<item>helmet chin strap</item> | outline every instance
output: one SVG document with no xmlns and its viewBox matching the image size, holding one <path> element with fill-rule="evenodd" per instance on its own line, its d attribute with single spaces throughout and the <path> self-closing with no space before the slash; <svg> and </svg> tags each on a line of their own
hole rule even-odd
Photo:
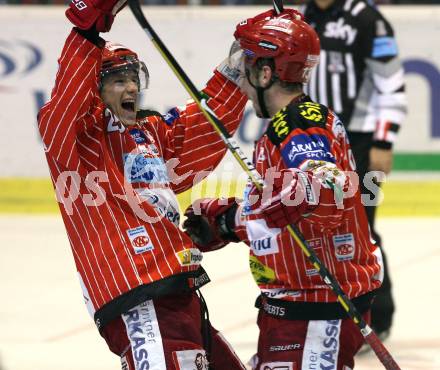
<svg viewBox="0 0 440 370">
<path fill-rule="evenodd" d="M 269 89 L 273 84 L 276 80 L 276 78 L 272 75 L 271 79 L 269 83 L 266 87 L 257 86 L 251 82 L 250 75 L 250 71 L 247 67 L 245 71 L 248 83 L 256 90 L 257 94 L 258 103 L 261 111 L 262 117 L 263 118 L 271 118 L 266 105 L 264 95 L 265 90 Z"/>
</svg>

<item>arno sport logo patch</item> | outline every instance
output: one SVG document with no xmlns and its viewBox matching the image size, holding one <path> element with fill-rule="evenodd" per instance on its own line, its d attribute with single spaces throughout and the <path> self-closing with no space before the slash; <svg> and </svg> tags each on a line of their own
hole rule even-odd
<svg viewBox="0 0 440 370">
<path fill-rule="evenodd" d="M 327 137 L 323 135 L 317 135 L 299 134 L 297 135 L 293 135 L 280 146 L 281 150 L 281 154 L 286 164 L 290 167 L 298 167 L 307 160 L 331 162 L 336 162 L 331 151 L 331 146 Z"/>
</svg>

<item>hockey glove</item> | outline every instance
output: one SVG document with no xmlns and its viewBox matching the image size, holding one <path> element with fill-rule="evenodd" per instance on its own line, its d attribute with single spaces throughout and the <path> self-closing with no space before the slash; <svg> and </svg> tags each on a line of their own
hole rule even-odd
<svg viewBox="0 0 440 370">
<path fill-rule="evenodd" d="M 126 5 L 127 0 L 112 0 L 108 1 L 104 0 L 71 0 L 69 7 L 66 11 L 66 16 L 74 25 L 83 30 L 89 30 L 94 24 L 97 32 L 108 32 L 110 29 L 113 23 L 115 15 Z"/>
<path fill-rule="evenodd" d="M 182 225 L 184 229 L 199 249 L 205 252 L 211 251 L 222 248 L 230 242 L 238 242 L 239 240 L 234 231 L 234 225 L 235 215 L 238 205 L 235 198 L 203 198 L 194 203 L 186 209 L 185 214 L 187 218 Z"/>
<path fill-rule="evenodd" d="M 267 224 L 271 228 L 282 228 L 288 225 L 297 223 L 299 219 L 312 211 L 317 207 L 319 193 L 312 185 L 312 174 L 294 169 L 286 169 L 278 172 L 270 179 L 266 178 L 267 183 L 261 192 L 256 189 L 255 185 L 252 186 L 249 195 L 251 210 L 257 213 L 262 213 Z"/>
</svg>

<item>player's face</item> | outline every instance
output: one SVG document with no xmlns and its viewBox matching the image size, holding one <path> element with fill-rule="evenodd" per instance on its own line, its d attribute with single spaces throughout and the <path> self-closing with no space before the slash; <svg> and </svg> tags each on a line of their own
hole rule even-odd
<svg viewBox="0 0 440 370">
<path fill-rule="evenodd" d="M 244 77 L 241 82 L 240 87 L 241 91 L 245 94 L 252 103 L 254 109 L 257 116 L 261 118 L 262 116 L 261 110 L 258 101 L 256 89 L 250 84 L 249 79 L 255 87 L 257 84 L 256 69 L 252 68 L 248 70 L 248 77 Z"/>
<path fill-rule="evenodd" d="M 138 73 L 133 70 L 125 70 L 127 71 L 111 73 L 103 79 L 103 86 L 101 92 L 101 98 L 106 105 L 121 121 L 126 126 L 134 125 L 136 122 L 137 101 L 139 85 L 139 80 Z"/>
<path fill-rule="evenodd" d="M 335 0 L 314 0 L 316 4 L 319 8 L 324 10 L 326 9 L 333 4 Z"/>
</svg>

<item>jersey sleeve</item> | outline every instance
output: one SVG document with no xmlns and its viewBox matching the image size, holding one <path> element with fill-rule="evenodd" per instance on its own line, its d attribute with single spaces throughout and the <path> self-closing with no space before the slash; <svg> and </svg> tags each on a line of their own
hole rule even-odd
<svg viewBox="0 0 440 370">
<path fill-rule="evenodd" d="M 226 147 L 215 130 L 202 113 L 195 102 L 191 101 L 182 109 L 174 108 L 164 117 L 167 127 L 165 134 L 167 144 L 164 149 L 164 160 L 174 162 L 172 166 L 175 174 L 175 179 L 172 183 L 173 190 L 177 193 L 183 192 L 202 180 L 217 166 L 225 154 Z M 241 120 L 247 99 L 240 91 L 238 87 L 216 71 L 202 93 L 206 95 L 208 106 L 212 109 L 231 135 L 235 132 Z"/>
<path fill-rule="evenodd" d="M 365 59 L 366 67 L 368 72 L 367 76 L 371 78 L 374 88 L 368 109 L 375 119 L 374 145 L 386 149 L 390 149 L 395 141 L 399 128 L 406 116 L 407 106 L 405 91 L 404 71 L 398 53 L 398 48 L 397 43 L 392 26 L 378 11 L 370 9 L 370 14 L 366 16 L 361 29 L 362 39 L 362 49 L 365 50 Z"/>
<path fill-rule="evenodd" d="M 73 29 L 66 41 L 60 57 L 58 61 L 59 67 L 54 88 L 53 88 L 49 102 L 44 105 L 38 114 L 38 123 L 46 154 L 62 165 L 65 169 L 78 170 L 81 166 L 81 160 L 77 146 L 77 139 L 79 135 L 83 134 L 97 123 L 96 120 L 99 102 L 98 91 L 98 78 L 101 62 L 101 50 L 74 30 Z"/>
</svg>

